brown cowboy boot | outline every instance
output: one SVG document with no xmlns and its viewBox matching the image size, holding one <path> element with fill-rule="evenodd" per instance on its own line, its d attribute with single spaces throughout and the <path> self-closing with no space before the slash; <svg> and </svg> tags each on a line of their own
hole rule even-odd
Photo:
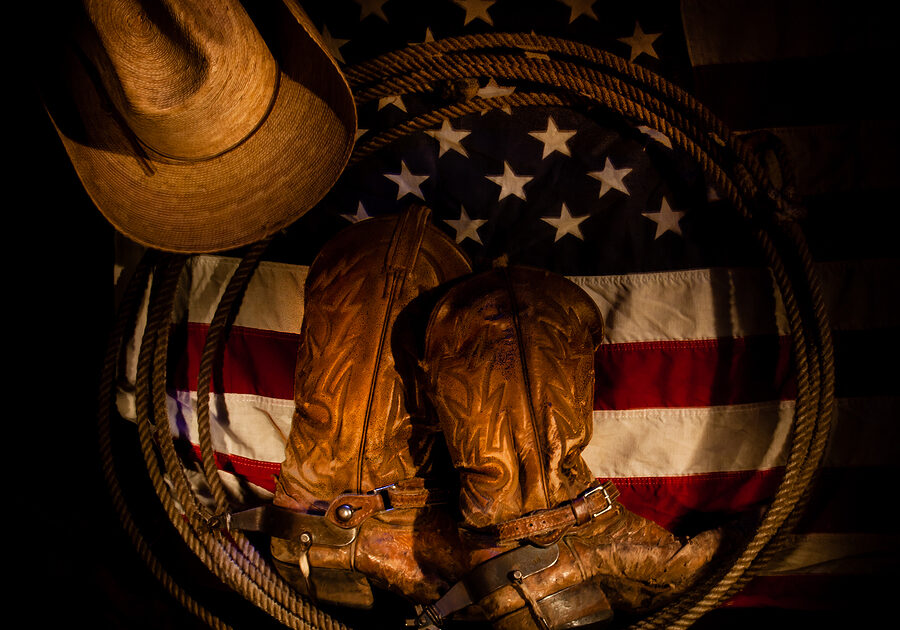
<svg viewBox="0 0 900 630">
<path fill-rule="evenodd" d="M 456 521 L 445 508 L 447 491 L 433 487 L 434 478 L 451 469 L 439 427 L 422 412 L 416 381 L 414 354 L 403 343 L 418 302 L 427 301 L 429 291 L 471 270 L 466 256 L 452 240 L 428 223 L 429 210 L 420 206 L 397 216 L 372 219 L 346 228 L 324 247 L 310 267 L 305 290 L 305 305 L 295 383 L 296 408 L 273 504 L 255 528 L 274 533 L 270 547 L 278 570 L 302 592 L 321 602 L 368 608 L 373 602 L 372 583 L 420 602 L 434 601 L 462 572 Z"/>
<path fill-rule="evenodd" d="M 498 268 L 471 278 L 452 288 L 437 304 L 428 326 L 424 352 L 429 392 L 459 476 L 459 505 L 463 520 L 461 533 L 469 552 L 469 573 L 435 604 L 419 610 L 418 627 L 431 627 L 456 610 L 476 602 L 496 628 L 570 628 L 611 619 L 613 607 L 637 612 L 655 606 L 689 586 L 719 547 L 719 533 L 707 532 L 686 543 L 652 522 L 628 511 L 617 502 L 613 484 L 596 481 L 580 454 L 591 439 L 594 384 L 594 355 L 603 333 L 602 318 L 593 301 L 578 286 L 561 276 L 532 268 Z"/>
</svg>

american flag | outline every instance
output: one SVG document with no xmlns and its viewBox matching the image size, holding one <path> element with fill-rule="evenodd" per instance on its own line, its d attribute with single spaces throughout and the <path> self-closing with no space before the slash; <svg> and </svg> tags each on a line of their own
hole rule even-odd
<svg viewBox="0 0 900 630">
<path fill-rule="evenodd" d="M 343 227 L 421 202 L 433 209 L 432 222 L 456 240 L 480 269 L 499 259 L 549 269 L 574 279 L 597 301 L 608 325 L 608 338 L 598 351 L 593 440 L 584 455 L 595 476 L 614 480 L 627 507 L 678 533 L 691 533 L 769 501 L 783 474 L 796 392 L 785 311 L 749 232 L 697 165 L 665 135 L 595 107 L 488 107 L 409 134 L 351 166 L 324 201 L 274 240 L 253 278 L 231 333 L 211 406 L 214 447 L 236 503 L 258 503 L 271 497 L 293 411 L 293 381 L 306 271 L 321 244 Z M 889 509 L 900 447 L 896 370 L 890 367 L 898 345 L 896 217 L 885 217 L 896 206 L 897 124 L 877 90 L 875 69 L 850 62 L 885 54 L 880 42 L 836 40 L 815 27 L 851 34 L 850 27 L 880 31 L 881 26 L 855 12 L 853 25 L 842 24 L 843 8 L 803 2 L 786 9 L 773 2 L 739 2 L 727 9 L 695 0 L 618 3 L 584 0 L 515 1 L 511 0 L 336 0 L 303 3 L 335 58 L 346 67 L 411 44 L 470 33 L 521 32 L 562 37 L 596 46 L 656 72 L 694 93 L 740 135 L 779 138 L 797 169 L 796 189 L 808 211 L 803 221 L 825 292 L 837 347 L 837 414 L 825 462 L 789 551 L 778 556 L 744 590 L 697 625 L 833 618 L 832 614 L 878 612 L 898 567 L 898 531 Z M 173 323 L 182 332 L 168 401 L 173 434 L 199 452 L 195 414 L 198 364 L 209 323 L 239 254 L 193 256 L 183 288 L 183 307 Z M 360 104 L 358 144 L 430 109 L 429 93 L 396 93 Z M 515 93 L 515 83 L 481 75 L 471 89 L 484 99 Z M 801 611 L 807 616 L 774 615 L 774 609 Z M 833 91 L 835 68 L 847 86 Z M 123 416 L 133 416 L 127 395 L 122 396 Z M 888 368 L 872 358 L 887 357 Z"/>
</svg>

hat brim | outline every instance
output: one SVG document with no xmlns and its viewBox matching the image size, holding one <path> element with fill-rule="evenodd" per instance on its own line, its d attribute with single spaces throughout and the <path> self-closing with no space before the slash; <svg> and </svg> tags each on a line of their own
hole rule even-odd
<svg viewBox="0 0 900 630">
<path fill-rule="evenodd" d="M 339 178 L 352 150 L 356 128 L 356 114 L 350 89 L 334 62 L 292 8 L 281 16 L 282 25 L 293 31 L 284 34 L 280 51 L 273 50 L 280 67 L 280 84 L 271 110 L 256 130 L 239 145 L 215 158 L 190 162 L 167 159 L 142 149 L 108 104 L 99 84 L 91 79 L 89 70 L 76 55 L 68 56 L 70 88 L 66 93 L 76 116 L 58 114 L 47 107 L 80 180 L 99 210 L 115 228 L 138 243 L 166 251 L 189 253 L 223 251 L 256 242 L 289 225 L 315 205 Z"/>
</svg>

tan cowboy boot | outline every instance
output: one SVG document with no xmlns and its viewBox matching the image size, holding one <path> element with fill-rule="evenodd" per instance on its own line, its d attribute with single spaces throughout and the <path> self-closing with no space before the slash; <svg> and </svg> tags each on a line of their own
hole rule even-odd
<svg viewBox="0 0 900 630">
<path fill-rule="evenodd" d="M 454 611 L 476 602 L 496 628 L 570 628 L 611 619 L 613 607 L 635 611 L 652 607 L 688 587 L 713 556 L 719 545 L 719 533 L 708 532 L 687 542 L 620 506 L 614 486 L 595 479 L 580 454 L 592 437 L 595 351 L 603 336 L 603 321 L 593 301 L 577 285 L 561 276 L 537 269 L 502 267 L 460 282 L 436 304 L 425 339 L 424 360 L 430 394 L 459 476 L 463 538 L 469 550 L 469 573 L 438 602 L 421 610 L 418 627 L 432 627 Z"/>
<path fill-rule="evenodd" d="M 428 223 L 429 210 L 419 207 L 398 216 L 370 219 L 347 228 L 324 247 L 310 268 L 305 291 L 305 305 L 295 383 L 296 408 L 274 499 L 266 524 L 257 528 L 276 534 L 270 545 L 277 568 L 303 593 L 323 602 L 364 608 L 373 605 L 372 583 L 420 602 L 434 601 L 462 573 L 456 522 L 446 508 L 447 492 L 431 486 L 436 476 L 451 470 L 439 426 L 425 416 L 418 393 L 415 356 L 405 345 L 405 338 L 415 325 L 417 304 L 428 300 L 429 291 L 471 270 L 467 258 L 452 240 Z"/>
</svg>

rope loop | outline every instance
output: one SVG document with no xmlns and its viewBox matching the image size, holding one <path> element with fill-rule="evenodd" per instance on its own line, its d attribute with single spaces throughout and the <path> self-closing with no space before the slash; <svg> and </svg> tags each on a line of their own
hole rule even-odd
<svg viewBox="0 0 900 630">
<path fill-rule="evenodd" d="M 834 403 L 834 356 L 829 325 L 817 277 L 798 222 L 804 213 L 794 198 L 795 182 L 783 147 L 777 139 L 734 135 L 710 112 L 680 88 L 636 64 L 585 44 L 523 32 L 460 36 L 412 46 L 346 69 L 345 73 L 359 105 L 390 93 L 433 93 L 440 102 L 432 110 L 371 134 L 356 146 L 349 162 L 354 165 L 407 134 L 489 107 L 557 106 L 604 109 L 630 122 L 646 125 L 664 134 L 701 167 L 711 183 L 746 222 L 756 239 L 785 306 L 797 379 L 797 395 L 785 473 L 771 503 L 742 547 L 681 599 L 631 626 L 636 629 L 685 628 L 742 588 L 773 555 L 790 544 L 789 535 L 802 512 L 824 452 Z M 269 240 L 253 245 L 231 278 L 211 324 L 198 375 L 198 417 L 203 475 L 212 495 L 212 508 L 197 496 L 172 445 L 166 408 L 166 363 L 173 298 L 185 259 L 152 253 L 135 277 L 136 295 L 151 283 L 151 300 L 139 363 L 137 400 L 142 451 L 160 501 L 190 550 L 224 583 L 289 628 L 345 628 L 292 590 L 242 534 L 228 530 L 229 503 L 218 475 L 209 427 L 209 391 L 213 366 L 217 364 L 246 287 Z M 196 602 L 166 574 L 136 530 L 110 463 L 109 422 L 117 365 L 126 331 L 134 329 L 134 296 L 125 303 L 110 343 L 109 360 L 104 369 L 100 418 L 105 474 L 124 526 L 153 571 L 180 601 L 213 627 L 228 627 Z M 478 98 L 478 79 L 488 77 L 518 82 L 523 89 L 502 97 Z"/>
</svg>

